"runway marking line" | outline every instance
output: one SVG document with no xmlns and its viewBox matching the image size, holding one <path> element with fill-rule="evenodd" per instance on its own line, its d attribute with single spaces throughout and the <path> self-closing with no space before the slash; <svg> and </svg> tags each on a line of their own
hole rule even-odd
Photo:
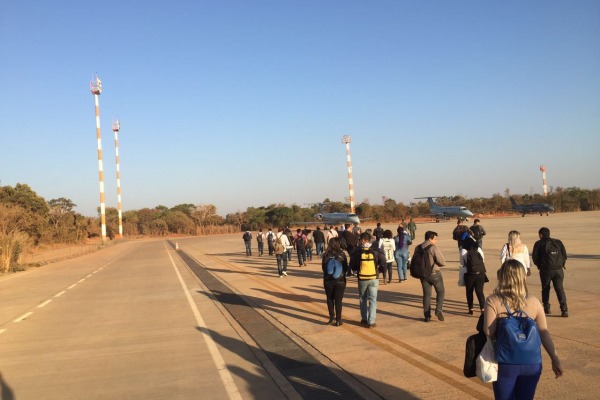
<svg viewBox="0 0 600 400">
<path fill-rule="evenodd" d="M 15 323 L 21 322 L 22 321 L 27 318 L 33 314 L 33 312 L 27 312 L 13 321 Z"/>
<path fill-rule="evenodd" d="M 164 245 L 174 270 L 178 278 L 196 321 L 198 327 L 203 334 L 203 338 L 215 365 L 230 400 L 242 400 L 241 394 L 239 392 L 227 365 L 221 355 L 217 346 L 208 329 L 204 320 L 192 298 L 189 290 L 186 285 L 168 248 L 166 242 L 163 242 Z"/>
<path fill-rule="evenodd" d="M 4 333 L 7 329 L 0 329 L 0 334 Z"/>
<path fill-rule="evenodd" d="M 77 283 L 73 284 L 66 289 L 71 289 L 75 287 L 76 285 L 77 287 Z"/>
<path fill-rule="evenodd" d="M 62 291 L 60 292 L 54 296 L 56 298 L 61 296 L 66 293 L 66 291 Z"/>
<path fill-rule="evenodd" d="M 49 299 L 37 306 L 37 308 L 42 308 L 51 302 L 52 302 L 52 299 Z"/>
</svg>

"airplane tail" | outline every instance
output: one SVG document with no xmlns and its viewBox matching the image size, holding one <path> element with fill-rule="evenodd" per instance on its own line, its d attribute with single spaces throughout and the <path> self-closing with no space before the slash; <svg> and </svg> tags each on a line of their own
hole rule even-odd
<svg viewBox="0 0 600 400">
<path fill-rule="evenodd" d="M 428 197 L 427 200 L 428 203 L 430 207 L 434 207 L 438 205 L 434 202 L 434 201 L 432 197 Z"/>
<path fill-rule="evenodd" d="M 513 208 L 517 208 L 518 205 L 517 204 L 514 198 L 514 197 L 511 196 L 510 199 L 511 203 L 513 207 Z"/>
</svg>

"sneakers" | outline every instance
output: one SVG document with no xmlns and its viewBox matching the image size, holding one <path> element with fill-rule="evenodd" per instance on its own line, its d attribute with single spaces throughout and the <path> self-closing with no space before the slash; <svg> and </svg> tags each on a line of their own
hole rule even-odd
<svg viewBox="0 0 600 400">
<path fill-rule="evenodd" d="M 424 322 L 430 322 L 431 318 L 430 316 L 425 316 L 424 318 Z"/>
<path fill-rule="evenodd" d="M 335 326 L 340 326 L 344 323 L 343 322 L 339 320 L 335 322 Z"/>
<path fill-rule="evenodd" d="M 562 311 L 561 313 L 561 317 L 568 317 L 568 311 Z"/>
<path fill-rule="evenodd" d="M 443 322 L 444 321 L 444 317 L 442 313 L 440 312 L 436 312 L 435 314 L 438 320 Z"/>
<path fill-rule="evenodd" d="M 289 276 L 288 275 L 286 271 L 284 271 L 281 273 L 285 276 Z"/>
<path fill-rule="evenodd" d="M 374 324 L 368 324 L 368 328 L 373 329 L 371 328 L 376 328 L 377 324 L 376 326 L 376 323 L 372 323 Z"/>
<path fill-rule="evenodd" d="M 283 275 L 279 275 L 279 278 L 283 278 Z"/>
<path fill-rule="evenodd" d="M 369 325 L 367 320 L 363 319 L 361 319 L 360 324 L 363 325 L 367 326 Z"/>
</svg>

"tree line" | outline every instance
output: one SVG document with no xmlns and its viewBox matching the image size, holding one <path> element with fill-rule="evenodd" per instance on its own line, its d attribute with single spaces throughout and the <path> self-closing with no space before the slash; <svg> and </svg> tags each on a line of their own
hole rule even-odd
<svg viewBox="0 0 600 400">
<path fill-rule="evenodd" d="M 100 217 L 85 217 L 75 211 L 76 205 L 68 198 L 46 200 L 34 192 L 28 185 L 19 183 L 14 186 L 0 186 L 0 273 L 5 273 L 18 264 L 20 255 L 26 250 L 43 245 L 83 243 L 100 235 Z M 274 204 L 258 207 L 249 207 L 245 210 L 220 216 L 215 205 L 209 204 L 196 205 L 189 203 L 170 208 L 160 205 L 155 207 L 123 212 L 122 221 L 124 236 L 210 235 L 290 225 L 295 221 L 315 221 L 315 214 L 322 212 L 318 204 L 304 207 L 298 205 Z M 548 203 L 558 212 L 588 211 L 600 209 L 600 189 L 562 188 L 551 189 L 547 197 L 539 194 L 513 195 L 519 204 Z M 429 205 L 423 201 L 406 204 L 384 197 L 382 204 L 370 204 L 367 199 L 355 207 L 358 217 L 383 222 L 393 222 L 412 216 L 421 216 L 429 214 Z M 475 213 L 489 215 L 506 213 L 512 208 L 509 199 L 511 194 L 508 189 L 502 194 L 498 193 L 489 198 L 467 198 L 463 196 L 440 197 L 435 200 L 442 206 L 463 205 Z M 118 230 L 118 212 L 116 208 L 107 207 L 105 211 L 107 235 L 112 240 Z M 324 212 L 348 212 L 350 204 L 323 199 Z"/>
</svg>

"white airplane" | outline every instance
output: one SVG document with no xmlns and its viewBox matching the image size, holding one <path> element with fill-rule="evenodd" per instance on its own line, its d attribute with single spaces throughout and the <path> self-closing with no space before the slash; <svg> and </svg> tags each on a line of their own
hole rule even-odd
<svg viewBox="0 0 600 400">
<path fill-rule="evenodd" d="M 433 199 L 441 196 L 434 197 L 421 197 L 415 199 L 426 199 L 430 207 L 431 216 L 435 216 L 437 223 L 441 219 L 458 218 L 462 220 L 468 221 L 468 218 L 473 216 L 473 213 L 464 206 L 441 206 L 435 203 Z"/>
</svg>

